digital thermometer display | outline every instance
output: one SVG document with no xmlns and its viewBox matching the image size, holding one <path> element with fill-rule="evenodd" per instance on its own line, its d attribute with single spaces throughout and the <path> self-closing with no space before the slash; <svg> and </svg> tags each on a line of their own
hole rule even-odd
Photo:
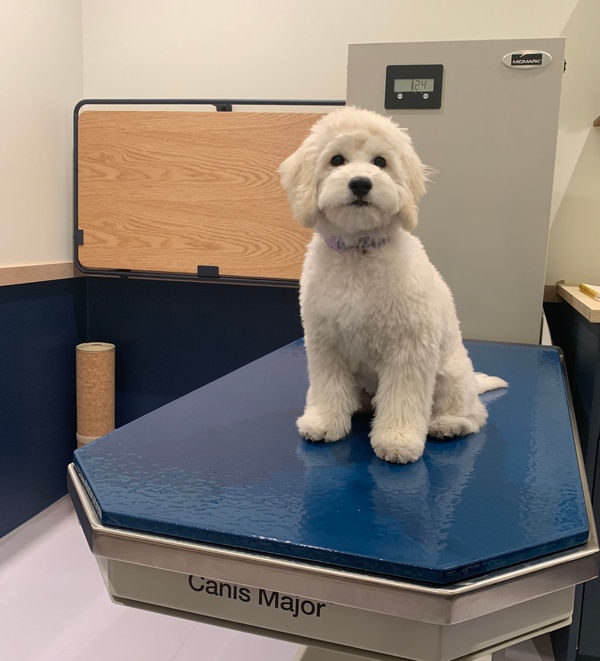
<svg viewBox="0 0 600 661">
<path fill-rule="evenodd" d="M 386 69 L 385 109 L 407 109 L 411 110 L 430 109 L 441 109 L 442 100 L 443 64 L 426 64 L 422 65 L 388 65 Z"/>
<path fill-rule="evenodd" d="M 434 79 L 430 78 L 431 79 L 396 79 L 394 82 L 394 90 L 396 93 L 401 92 L 430 92 L 434 91 Z"/>
</svg>

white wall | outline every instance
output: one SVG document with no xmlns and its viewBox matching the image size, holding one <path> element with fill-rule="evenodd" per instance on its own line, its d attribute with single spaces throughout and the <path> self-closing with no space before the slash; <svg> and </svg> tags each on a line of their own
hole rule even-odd
<svg viewBox="0 0 600 661">
<path fill-rule="evenodd" d="M 83 0 L 85 94 L 89 97 L 121 97 L 344 98 L 346 86 L 347 45 L 351 42 L 397 41 L 557 36 L 568 20 L 577 0 L 507 0 L 495 3 L 478 0 L 329 0 L 223 0 L 216 2 L 197 0 Z"/>
<path fill-rule="evenodd" d="M 595 33 L 600 20 L 600 4 L 595 0 L 508 0 L 492 3 L 475 0 L 369 0 L 222 0 L 216 3 L 199 0 L 3 0 L 0 4 L 0 55 L 3 60 L 0 102 L 0 267 L 71 260 L 71 108 L 82 97 L 161 97 L 344 98 L 347 50 L 349 42 L 528 37 L 566 35 L 569 66 L 565 79 L 558 150 L 559 157 L 547 281 L 581 279 L 581 266 L 592 263 L 586 253 L 600 236 L 598 189 L 600 162 L 597 130 L 590 127 L 600 110 L 600 42 Z M 586 270 L 587 280 L 600 281 L 600 259 Z"/>
<path fill-rule="evenodd" d="M 71 114 L 73 105 L 83 94 L 80 0 L 1 0 L 0 5 L 0 118 L 0 267 L 68 261 L 72 260 L 71 163 Z"/>
<path fill-rule="evenodd" d="M 598 31 L 600 24 L 600 2 L 596 0 L 580 0 L 565 27 L 567 71 L 564 77 L 559 129 L 552 225 L 550 229 L 546 282 L 553 284 L 560 280 L 575 284 L 582 282 L 600 284 L 600 134 L 600 127 L 593 127 L 593 122 L 600 114 L 600 42 Z"/>
<path fill-rule="evenodd" d="M 86 97 L 157 97 L 298 98 L 333 99 L 345 97 L 347 46 L 350 42 L 399 41 L 567 36 L 567 58 L 570 64 L 564 82 L 553 215 L 556 220 L 552 231 L 546 282 L 553 283 L 559 279 L 576 280 L 585 272 L 587 278 L 600 283 L 600 260 L 580 259 L 590 245 L 587 238 L 594 216 L 598 218 L 598 180 L 597 129 L 592 129 L 592 121 L 600 112 L 600 41 L 596 35 L 600 19 L 600 3 L 595 0 L 511 0 L 493 3 L 476 0 L 420 0 L 287 0 L 223 0 L 214 4 L 197 0 L 83 0 L 84 90 Z M 593 235 L 599 245 L 600 222 L 596 221 Z M 570 189 L 573 172 L 577 180 Z"/>
</svg>

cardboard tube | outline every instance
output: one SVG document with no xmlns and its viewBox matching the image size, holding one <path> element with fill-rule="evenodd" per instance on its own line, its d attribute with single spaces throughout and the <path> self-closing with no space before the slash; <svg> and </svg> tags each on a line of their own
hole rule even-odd
<svg viewBox="0 0 600 661">
<path fill-rule="evenodd" d="M 76 345 L 76 382 L 77 404 L 77 436 L 78 448 L 114 430 L 115 422 L 115 345 L 101 342 L 91 342 Z"/>
</svg>

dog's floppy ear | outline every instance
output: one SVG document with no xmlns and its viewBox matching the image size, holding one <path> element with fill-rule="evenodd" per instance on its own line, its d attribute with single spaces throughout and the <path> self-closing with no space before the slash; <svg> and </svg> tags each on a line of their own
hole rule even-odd
<svg viewBox="0 0 600 661">
<path fill-rule="evenodd" d="M 421 162 L 414 149 L 408 134 L 404 133 L 406 141 L 400 153 L 402 164 L 408 176 L 408 185 L 411 195 L 407 203 L 401 211 L 401 223 L 404 229 L 411 232 L 418 224 L 418 209 L 417 204 L 426 192 L 426 184 L 429 178 L 430 169 Z"/>
<path fill-rule="evenodd" d="M 318 152 L 314 136 L 311 134 L 296 151 L 281 164 L 278 169 L 282 185 L 287 193 L 291 206 L 293 214 L 298 223 L 306 227 L 315 227 L 317 211 L 317 197 L 316 164 Z"/>
</svg>

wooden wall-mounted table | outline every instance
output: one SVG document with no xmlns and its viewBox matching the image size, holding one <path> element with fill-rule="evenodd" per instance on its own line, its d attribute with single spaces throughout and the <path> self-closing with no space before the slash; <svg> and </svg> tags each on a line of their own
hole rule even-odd
<svg viewBox="0 0 600 661">
<path fill-rule="evenodd" d="M 83 105 L 77 113 L 76 233 L 78 266 L 86 273 L 121 272 L 145 275 L 220 276 L 220 280 L 243 279 L 271 284 L 288 284 L 299 279 L 304 252 L 311 233 L 294 221 L 277 173 L 278 165 L 298 147 L 322 112 L 202 112 L 195 108 L 183 110 L 146 109 L 106 110 Z"/>
</svg>

